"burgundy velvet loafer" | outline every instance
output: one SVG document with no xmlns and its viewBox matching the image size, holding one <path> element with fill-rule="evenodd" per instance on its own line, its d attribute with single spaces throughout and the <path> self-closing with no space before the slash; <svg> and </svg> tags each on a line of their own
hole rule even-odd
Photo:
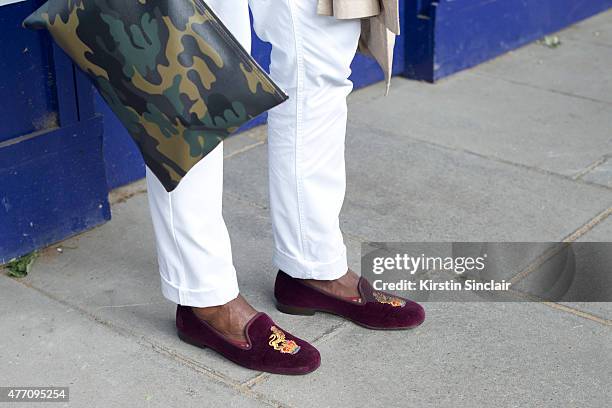
<svg viewBox="0 0 612 408">
<path fill-rule="evenodd" d="M 305 341 L 298 338 L 283 330 L 274 323 L 269 316 L 264 313 L 257 313 L 248 323 L 245 328 L 245 332 L 247 340 L 245 344 L 228 339 L 207 323 L 196 316 L 191 307 L 178 305 L 176 313 L 176 324 L 179 338 L 188 343 L 203 348 L 211 348 L 223 356 L 239 365 L 250 369 L 277 374 L 297 375 L 310 373 L 320 367 L 320 355 L 317 349 Z"/>
<path fill-rule="evenodd" d="M 375 290 L 367 280 L 361 277 L 358 284 L 360 298 L 354 299 L 347 299 L 328 294 L 298 279 L 291 277 L 282 271 L 279 271 L 276 279 L 274 291 L 279 311 L 290 314 L 311 315 L 318 311 L 330 313 L 341 316 L 367 328 L 374 329 L 406 329 L 413 328 L 421 324 L 425 318 L 425 312 L 422 306 L 415 302 L 383 292 Z"/>
</svg>

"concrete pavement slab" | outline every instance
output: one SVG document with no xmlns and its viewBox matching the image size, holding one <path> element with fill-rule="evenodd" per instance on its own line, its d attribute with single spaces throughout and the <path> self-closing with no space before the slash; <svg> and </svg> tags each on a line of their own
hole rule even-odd
<svg viewBox="0 0 612 408">
<path fill-rule="evenodd" d="M 246 381 L 258 374 L 227 361 L 210 350 L 203 350 L 181 342 L 175 334 L 174 321 L 175 305 L 163 298 L 160 290 L 153 233 L 145 194 L 139 194 L 122 203 L 113 206 L 113 219 L 103 226 L 63 242 L 61 255 L 54 247 L 47 249 L 35 264 L 31 273 L 24 279 L 27 283 L 92 314 L 97 319 L 127 330 L 135 337 L 141 337 L 195 361 L 219 375 L 239 381 Z M 342 322 L 333 316 L 324 316 L 314 321 L 306 318 L 292 317 L 276 311 L 273 302 L 273 284 L 276 271 L 271 264 L 272 248 L 272 237 L 266 210 L 227 196 L 225 200 L 225 215 L 233 245 L 234 259 L 242 292 L 256 308 L 269 314 L 282 327 L 307 340 L 315 340 Z"/>
<path fill-rule="evenodd" d="M 609 270 L 612 263 L 612 252 L 610 243 L 590 243 L 580 242 L 568 247 L 559 246 L 555 254 L 538 267 L 530 271 L 521 279 L 513 285 L 513 289 L 547 300 L 551 300 L 559 302 L 612 302 L 612 275 Z"/>
<path fill-rule="evenodd" d="M 579 238 L 579 241 L 584 242 L 612 242 L 612 217 L 608 217 L 600 223 L 596 225 L 591 229 Z"/>
<path fill-rule="evenodd" d="M 267 126 L 264 125 L 253 128 L 236 135 L 234 135 L 225 140 L 223 144 L 224 157 L 227 158 L 240 153 L 260 144 L 265 143 L 267 136 Z"/>
<path fill-rule="evenodd" d="M 293 407 L 369 407 L 466 407 L 485 406 L 506 407 L 529 406 L 547 407 L 570 406 L 603 407 L 612 399 L 612 391 L 607 385 L 612 374 L 612 331 L 609 327 L 549 308 L 543 305 L 523 303 L 427 303 L 428 319 L 423 326 L 408 332 L 374 332 L 349 325 L 319 346 L 325 361 L 321 369 L 304 379 L 272 377 L 254 388 Z"/>
<path fill-rule="evenodd" d="M 0 358 L 2 365 L 0 372 L 0 385 L 5 386 L 69 386 L 70 403 L 55 405 L 75 407 L 173 407 L 232 406 L 259 407 L 275 405 L 269 399 L 238 389 L 234 385 L 221 383 L 167 355 L 162 354 L 85 316 L 77 311 L 40 293 L 6 276 L 0 276 L 0 302 L 2 329 L 0 333 Z M 9 406 L 28 407 L 38 407 L 41 403 L 19 403 Z"/>
<path fill-rule="evenodd" d="M 612 26 L 610 22 L 612 18 L 612 11 L 608 11 L 596 15 L 590 18 L 573 25 L 562 31 L 564 37 L 566 37 L 576 41 L 580 41 L 610 47 L 612 47 Z"/>
<path fill-rule="evenodd" d="M 483 64 L 475 73 L 480 76 L 485 77 L 489 76 L 557 93 L 565 94 L 590 100 L 602 102 L 608 105 L 612 104 L 612 79 L 606 69 L 612 62 L 612 57 L 610 49 L 612 42 L 607 46 L 578 41 L 566 38 L 562 31 L 559 35 L 562 44 L 555 48 L 551 48 L 539 43 L 534 43 L 506 55 L 501 59 L 495 59 Z M 567 64 L 571 64 L 572 69 L 568 69 Z"/>
<path fill-rule="evenodd" d="M 555 92 L 568 94 L 604 102 L 612 103 L 612 78 L 609 74 L 608 68 L 612 63 L 612 40 L 609 36 L 609 22 L 612 17 L 612 12 L 610 11 L 599 16 L 592 22 L 585 23 L 589 25 L 589 29 L 576 30 L 571 28 L 554 34 L 559 37 L 561 43 L 558 47 L 551 48 L 536 42 L 506 54 L 502 57 L 484 63 L 475 70 L 479 75 L 490 75 L 507 80 L 512 81 Z M 595 37 L 594 32 L 604 33 Z"/>
<path fill-rule="evenodd" d="M 370 241 L 554 241 L 561 240 L 612 204 L 612 191 L 492 160 L 460 151 L 430 145 L 410 139 L 403 134 L 350 124 L 347 139 L 347 168 L 348 176 L 347 193 L 341 218 L 342 227 L 345 232 Z M 260 146 L 226 161 L 226 191 L 235 196 L 267 206 L 267 155 L 265 146 Z"/>
<path fill-rule="evenodd" d="M 612 325 L 612 302 L 560 302 L 560 304 L 567 306 L 576 310 L 585 312 L 591 314 L 596 317 L 607 320 L 611 323 L 608 324 Z"/>
<path fill-rule="evenodd" d="M 357 103 L 350 106 L 349 113 L 352 125 L 368 126 L 372 138 L 380 137 L 380 131 L 386 131 L 409 138 L 476 153 L 494 159 L 518 164 L 568 176 L 578 175 L 606 154 L 612 152 L 612 137 L 609 131 L 612 127 L 611 105 L 517 84 L 501 79 L 479 75 L 474 70 L 461 73 L 434 85 L 399 79 L 393 81 L 391 94 L 387 97 L 379 97 L 366 103 Z M 372 87 L 363 91 L 373 93 L 377 91 Z"/>
<path fill-rule="evenodd" d="M 563 302 L 563 304 L 578 310 L 586 312 L 605 319 L 612 320 L 612 302 Z M 608 218 L 594 227 L 589 231 L 579 238 L 578 242 L 612 242 L 612 218 Z"/>
<path fill-rule="evenodd" d="M 608 187 L 612 189 L 612 157 L 607 157 L 602 163 L 595 166 L 589 171 L 581 177 L 584 180 L 592 183 L 596 183 Z"/>
</svg>

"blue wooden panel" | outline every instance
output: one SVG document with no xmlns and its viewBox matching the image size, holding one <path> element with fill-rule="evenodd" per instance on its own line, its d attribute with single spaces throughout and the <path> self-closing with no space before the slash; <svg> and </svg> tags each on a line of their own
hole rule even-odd
<svg viewBox="0 0 612 408">
<path fill-rule="evenodd" d="M 402 75 L 414 79 L 431 81 L 433 77 L 434 55 L 434 32 L 436 11 L 438 2 L 430 0 L 406 0 L 402 3 L 405 5 L 404 19 L 402 24 L 404 40 L 404 53 L 405 69 Z"/>
<path fill-rule="evenodd" d="M 72 62 L 62 49 L 54 43 L 51 45 L 54 80 L 52 84 L 48 84 L 48 89 L 56 92 L 57 98 L 58 115 L 59 121 L 59 126 L 66 126 L 77 122 L 79 118 L 77 100 L 77 94 L 75 80 L 75 69 Z"/>
<path fill-rule="evenodd" d="M 404 75 L 411 78 L 433 81 L 473 66 L 516 48 L 612 7 L 612 0 L 417 0 L 407 0 L 408 11 L 405 24 L 408 32 L 408 40 L 406 57 L 407 63 Z"/>
<path fill-rule="evenodd" d="M 34 10 L 40 2 L 29 1 L 0 7 L 0 142 L 25 134 L 57 125 L 57 97 L 50 85 L 55 82 L 54 71 L 52 67 L 52 47 L 48 36 L 41 32 L 33 32 L 23 29 L 20 25 L 21 21 Z"/>
<path fill-rule="evenodd" d="M 0 264 L 13 258 L 93 227 L 110 218 L 102 146 L 102 117 L 95 114 L 93 107 L 93 93 L 88 80 L 76 72 L 73 65 L 63 51 L 53 44 L 47 32 L 26 30 L 20 26 L 21 21 L 45 0 L 36 0 L 0 7 L 0 151 Z"/>
<path fill-rule="evenodd" d="M 97 117 L 62 128 L 0 143 L 0 265 L 11 259 L 93 227 L 110 219 L 110 215 L 102 154 L 102 117 Z"/>
<path fill-rule="evenodd" d="M 94 108 L 100 114 L 104 117 L 103 129 L 104 128 L 103 146 L 104 156 L 107 178 L 107 185 L 110 190 L 121 186 L 144 177 L 144 162 L 141 155 L 134 142 L 116 117 L 96 91 Z"/>
<path fill-rule="evenodd" d="M 74 83 L 76 95 L 77 111 L 79 120 L 91 118 L 97 115 L 95 108 L 94 98 L 93 95 L 94 90 L 93 84 L 85 74 L 80 70 L 74 67 Z"/>
<path fill-rule="evenodd" d="M 542 37 L 606 9 L 612 7 L 612 0 L 481 0 L 477 1 L 467 0 L 452 1 L 442 0 L 438 5 L 435 31 L 436 45 L 435 51 L 434 80 L 490 59 Z"/>
</svg>

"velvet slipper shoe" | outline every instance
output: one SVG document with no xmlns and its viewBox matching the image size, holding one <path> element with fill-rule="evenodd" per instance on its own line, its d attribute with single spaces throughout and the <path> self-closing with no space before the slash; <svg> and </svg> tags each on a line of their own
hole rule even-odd
<svg viewBox="0 0 612 408">
<path fill-rule="evenodd" d="M 309 285 L 302 280 L 294 278 L 279 270 L 276 278 L 274 292 L 276 298 L 278 310 L 285 313 L 303 315 L 313 315 L 316 311 L 331 313 L 348 319 L 359 325 L 372 329 L 406 329 L 413 328 L 421 324 L 425 318 L 425 312 L 422 306 L 415 302 L 383 292 L 375 290 L 365 278 L 360 277 L 358 285 L 360 297 L 354 299 L 338 297 L 324 292 L 319 289 Z"/>
<path fill-rule="evenodd" d="M 277 374 L 297 375 L 310 373 L 320 367 L 320 355 L 317 349 L 305 341 L 293 336 L 276 325 L 269 316 L 264 313 L 259 312 L 249 321 L 245 328 L 247 342 L 243 343 L 226 338 L 213 327 L 196 316 L 191 307 L 178 305 L 176 313 L 176 325 L 179 338 L 188 343 L 203 348 L 211 348 L 223 356 L 239 365 L 250 369 Z"/>
</svg>

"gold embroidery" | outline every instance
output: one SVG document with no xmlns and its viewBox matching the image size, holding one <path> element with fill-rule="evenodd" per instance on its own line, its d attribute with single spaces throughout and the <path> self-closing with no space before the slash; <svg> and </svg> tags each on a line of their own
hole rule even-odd
<svg viewBox="0 0 612 408">
<path fill-rule="evenodd" d="M 269 344 L 271 346 L 276 350 L 282 353 L 296 354 L 300 350 L 300 346 L 296 342 L 292 340 L 286 340 L 284 332 L 279 329 L 275 326 L 272 326 L 271 329 L 272 333 L 269 338 L 270 339 Z"/>
<path fill-rule="evenodd" d="M 386 293 L 374 291 L 373 294 L 375 298 L 379 303 L 388 304 L 394 307 L 404 307 L 406 303 L 405 300 L 385 294 Z"/>
</svg>

